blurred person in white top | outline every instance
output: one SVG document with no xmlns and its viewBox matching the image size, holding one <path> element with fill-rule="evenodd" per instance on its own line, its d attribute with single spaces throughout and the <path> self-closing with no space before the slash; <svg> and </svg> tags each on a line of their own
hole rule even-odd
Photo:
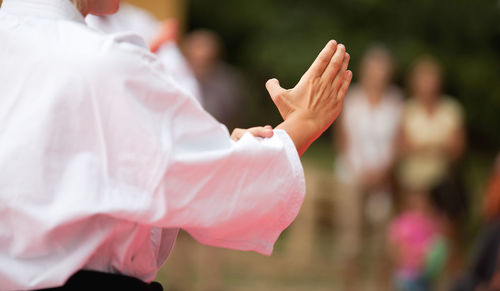
<svg viewBox="0 0 500 291">
<path fill-rule="evenodd" d="M 299 157 L 319 135 L 329 127 L 339 114 L 352 74 L 347 68 L 349 57 L 343 45 L 330 41 L 294 88 L 286 91 L 275 78 L 265 84 L 284 121 L 273 131 L 267 128 L 234 131 L 231 139 L 227 129 L 213 118 L 167 74 L 161 61 L 147 49 L 142 38 L 132 34 L 104 34 L 87 27 L 83 19 L 87 14 L 104 15 L 116 12 L 118 0 L 80 0 L 73 6 L 69 0 L 4 0 L 0 12 L 0 124 L 0 164 L 4 170 L 0 176 L 0 285 L 2 290 L 27 290 L 60 286 L 77 271 L 88 270 L 121 274 L 149 282 L 167 257 L 176 235 L 175 229 L 182 228 L 203 244 L 270 254 L 278 236 L 294 219 L 304 198 L 304 179 Z"/>
<path fill-rule="evenodd" d="M 390 188 L 390 173 L 395 161 L 397 140 L 399 129 L 403 102 L 401 91 L 391 83 L 394 65 L 390 52 L 384 46 L 376 45 L 366 51 L 361 62 L 359 83 L 353 86 L 349 91 L 340 120 L 340 124 L 336 128 L 336 138 L 339 154 L 336 165 L 336 175 L 338 182 L 336 189 L 337 208 L 336 217 L 340 227 L 340 250 L 345 256 L 348 266 L 352 264 L 353 274 L 360 270 L 356 267 L 362 247 L 364 235 L 362 231 L 365 221 L 374 228 L 375 232 L 381 234 L 380 238 L 375 238 L 375 245 L 380 246 L 384 245 L 381 240 L 384 236 L 382 227 L 387 223 L 392 206 Z"/>
</svg>

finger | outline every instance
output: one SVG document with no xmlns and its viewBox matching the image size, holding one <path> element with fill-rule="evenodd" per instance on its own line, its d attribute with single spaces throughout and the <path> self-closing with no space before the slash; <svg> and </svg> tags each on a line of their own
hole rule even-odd
<svg viewBox="0 0 500 291">
<path fill-rule="evenodd" d="M 339 72 L 343 65 L 344 59 L 345 59 L 346 51 L 345 46 L 341 44 L 337 45 L 337 49 L 334 54 L 329 63 L 322 76 L 322 79 L 329 83 L 333 82 L 333 81 Z M 340 74 L 343 76 L 343 73 Z"/>
<path fill-rule="evenodd" d="M 344 78 L 345 80 L 346 72 L 349 64 L 350 58 L 350 56 L 347 52 L 345 55 L 341 69 L 338 71 L 332 84 L 334 91 L 334 92 L 338 92 L 343 83 Z"/>
<path fill-rule="evenodd" d="M 276 79 L 271 79 L 266 82 L 266 88 L 268 91 L 281 116 L 282 116 L 285 120 L 288 115 L 291 109 L 287 104 L 286 98 L 284 98 L 285 94 L 288 90 L 284 89 L 280 86 L 279 81 Z"/>
<path fill-rule="evenodd" d="M 349 70 L 345 72 L 344 80 L 340 89 L 337 95 L 337 99 L 339 100 L 343 100 L 347 92 L 349 87 L 352 80 L 353 75 L 351 71 Z"/>
<path fill-rule="evenodd" d="M 341 70 L 343 71 L 347 71 L 349 63 L 350 63 L 350 54 L 346 52 L 343 65 Z"/>
<path fill-rule="evenodd" d="M 255 137 L 268 138 L 272 137 L 274 133 L 273 130 L 265 127 L 253 127 L 255 128 L 250 128 L 248 131 Z"/>
<path fill-rule="evenodd" d="M 266 88 L 270 95 L 273 100 L 273 101 L 281 94 L 286 90 L 281 87 L 279 81 L 276 79 L 275 78 L 268 80 L 266 83 Z"/>
<path fill-rule="evenodd" d="M 235 141 L 236 141 L 240 140 L 242 136 L 243 136 L 246 131 L 243 129 L 237 128 L 235 129 L 234 129 L 231 135 L 231 139 Z"/>
<path fill-rule="evenodd" d="M 304 77 L 318 77 L 322 76 L 323 73 L 329 64 L 332 57 L 336 51 L 337 49 L 337 42 L 334 40 L 330 40 L 327 44 L 319 54 L 313 63 L 304 75 Z"/>
</svg>

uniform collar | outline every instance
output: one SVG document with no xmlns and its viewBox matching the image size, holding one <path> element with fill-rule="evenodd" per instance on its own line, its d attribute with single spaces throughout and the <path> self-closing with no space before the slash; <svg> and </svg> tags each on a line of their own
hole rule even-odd
<svg viewBox="0 0 500 291">
<path fill-rule="evenodd" d="M 10 14 L 39 17 L 48 18 L 67 20 L 85 23 L 84 19 L 80 12 L 71 4 L 69 0 L 3 0 L 1 11 Z"/>
</svg>

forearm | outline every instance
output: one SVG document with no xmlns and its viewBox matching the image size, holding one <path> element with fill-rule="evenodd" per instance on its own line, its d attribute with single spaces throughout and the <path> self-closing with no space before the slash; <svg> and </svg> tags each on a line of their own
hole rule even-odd
<svg viewBox="0 0 500 291">
<path fill-rule="evenodd" d="M 297 214 L 304 198 L 305 190 L 303 171 L 297 154 L 289 148 L 292 142 L 284 132 L 276 131 L 273 138 L 261 140 L 247 136 L 234 143 L 228 148 L 210 150 L 204 153 L 192 152 L 177 157 L 169 167 L 173 171 L 166 173 L 161 185 L 155 195 L 166 196 L 170 199 L 164 204 L 166 209 L 156 215 L 162 218 L 158 226 L 174 228 L 180 227 L 186 230 L 200 242 L 209 245 L 244 250 L 253 250 L 269 255 L 272 249 L 272 245 L 280 232 L 290 224 Z M 181 192 L 175 185 L 184 185 Z"/>
</svg>

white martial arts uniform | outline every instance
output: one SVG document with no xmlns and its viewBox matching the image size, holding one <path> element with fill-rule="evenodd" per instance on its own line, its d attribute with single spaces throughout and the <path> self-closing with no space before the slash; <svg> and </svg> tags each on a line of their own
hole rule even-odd
<svg viewBox="0 0 500 291">
<path fill-rule="evenodd" d="M 116 14 L 105 16 L 100 16 L 88 15 L 85 19 L 88 26 L 106 33 L 115 33 L 132 32 L 142 36 L 149 45 L 157 35 L 161 27 L 162 23 L 148 12 L 140 8 L 130 4 L 122 2 L 119 9 Z M 163 63 L 165 69 L 186 93 L 193 95 L 199 102 L 203 104 L 200 89 L 197 81 L 188 63 L 185 59 L 174 40 L 163 44 L 156 53 L 158 57 Z"/>
<path fill-rule="evenodd" d="M 194 98 L 185 94 L 164 70 L 160 61 L 144 47 L 141 38 L 128 34 L 106 35 L 86 27 L 81 16 L 67 0 L 4 0 L 0 12 L 0 167 L 0 290 L 22 290 L 59 286 L 76 271 L 84 269 L 123 274 L 150 281 L 166 258 L 175 239 L 176 233 L 165 228 L 183 228 L 201 243 L 217 246 L 270 254 L 280 233 L 295 217 L 303 200 L 305 189 L 303 171 L 293 143 L 285 132 L 277 130 L 271 139 L 257 139 L 248 134 L 237 142 L 231 141 L 227 129 L 205 112 Z"/>
</svg>

